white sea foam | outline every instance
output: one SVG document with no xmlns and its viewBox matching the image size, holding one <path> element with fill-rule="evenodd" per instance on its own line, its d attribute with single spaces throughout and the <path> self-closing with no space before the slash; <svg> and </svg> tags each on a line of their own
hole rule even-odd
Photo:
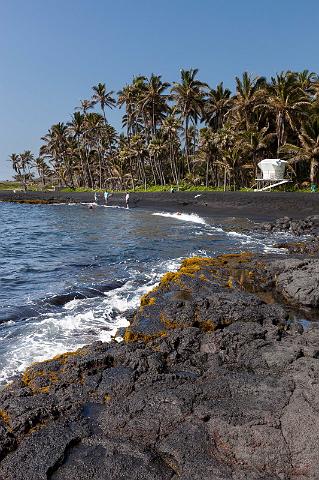
<svg viewBox="0 0 319 480">
<path fill-rule="evenodd" d="M 234 231 L 229 231 L 225 233 L 228 235 L 234 237 L 236 237 L 244 239 L 251 239 L 252 237 L 253 236 L 241 233 Z"/>
<path fill-rule="evenodd" d="M 150 271 L 145 273 L 143 285 L 138 284 L 135 278 L 138 272 L 132 269 L 130 271 L 131 278 L 121 287 L 108 291 L 101 297 L 72 300 L 65 304 L 62 310 L 58 313 L 49 312 L 36 317 L 27 319 L 23 322 L 11 323 L 10 330 L 6 330 L 9 323 L 3 324 L 0 336 L 3 348 L 10 351 L 10 355 L 3 359 L 0 375 L 0 383 L 7 383 L 14 375 L 23 371 L 32 363 L 46 360 L 67 351 L 73 351 L 97 340 L 110 341 L 120 327 L 126 327 L 129 323 L 126 315 L 138 306 L 142 295 L 156 286 L 162 274 L 167 271 L 172 271 L 177 269 L 182 259 L 178 258 L 167 261 L 160 262 L 152 267 Z"/>
<path fill-rule="evenodd" d="M 67 310 L 72 310 L 79 306 L 79 305 L 83 303 L 83 300 L 79 299 L 73 299 L 65 304 L 63 308 Z"/>
<path fill-rule="evenodd" d="M 225 233 L 224 229 L 222 227 L 218 227 L 211 225 L 209 225 L 209 229 L 215 232 L 224 233 Z"/>
<path fill-rule="evenodd" d="M 274 253 L 279 255 L 286 254 L 287 254 L 288 250 L 289 249 L 284 248 L 280 248 L 272 246 L 264 245 L 263 251 L 266 253 Z"/>
<path fill-rule="evenodd" d="M 130 209 L 125 206 L 113 205 L 99 205 L 99 206 L 104 208 L 115 209 L 130 210 Z"/>
<path fill-rule="evenodd" d="M 187 222 L 191 222 L 199 224 L 206 225 L 206 221 L 202 218 L 200 217 L 196 214 L 174 213 L 160 212 L 156 212 L 151 215 L 158 216 L 160 216 L 169 218 L 173 218 L 182 221 Z"/>
</svg>

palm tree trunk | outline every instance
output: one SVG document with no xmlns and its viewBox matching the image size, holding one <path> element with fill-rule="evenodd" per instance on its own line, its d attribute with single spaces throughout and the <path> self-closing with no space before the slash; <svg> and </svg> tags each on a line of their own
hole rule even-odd
<svg viewBox="0 0 319 480">
<path fill-rule="evenodd" d="M 149 154 L 149 161 L 151 168 L 153 178 L 155 186 L 156 184 L 157 186 L 157 181 L 155 172 L 153 162 L 152 156 L 153 155 Z"/>
<path fill-rule="evenodd" d="M 191 173 L 189 161 L 189 145 L 188 130 L 189 120 L 188 116 L 186 116 L 185 121 L 185 146 L 186 160 L 188 172 L 189 174 Z"/>
<path fill-rule="evenodd" d="M 140 155 L 139 154 L 138 158 L 141 168 L 141 172 L 143 179 L 143 181 L 145 188 L 146 191 L 147 183 L 146 173 L 145 169 L 144 162 Z"/>
<path fill-rule="evenodd" d="M 132 186 L 134 192 L 135 190 L 135 183 L 134 179 L 133 166 L 132 158 L 130 158 L 129 161 L 129 165 L 131 176 Z"/>
<path fill-rule="evenodd" d="M 103 106 L 102 109 L 104 120 L 105 126 L 107 123 L 105 112 L 105 108 Z"/>
<path fill-rule="evenodd" d="M 281 147 L 283 143 L 284 127 L 284 121 L 282 113 L 281 112 L 278 114 L 277 125 L 277 156 L 279 159 L 280 151 L 280 147 Z"/>
<path fill-rule="evenodd" d="M 311 184 L 315 184 L 316 185 L 318 181 L 318 171 L 319 163 L 317 159 L 313 158 L 311 159 L 310 170 L 310 180 Z"/>
<path fill-rule="evenodd" d="M 90 166 L 89 161 L 89 155 L 88 150 L 89 149 L 85 148 L 86 165 L 87 171 L 88 181 L 89 179 L 88 186 L 90 188 L 94 188 L 94 182 Z"/>
<path fill-rule="evenodd" d="M 206 163 L 206 171 L 205 182 L 205 186 L 208 187 L 209 170 L 209 157 L 207 154 Z"/>
<path fill-rule="evenodd" d="M 171 143 L 169 145 L 169 154 L 170 162 L 171 172 L 174 184 L 175 183 L 176 183 L 177 180 L 176 180 L 174 160 L 173 157 L 173 149 Z"/>
</svg>

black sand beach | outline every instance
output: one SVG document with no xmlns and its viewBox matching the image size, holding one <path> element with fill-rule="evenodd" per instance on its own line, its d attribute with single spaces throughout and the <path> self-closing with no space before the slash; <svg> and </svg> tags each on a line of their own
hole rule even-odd
<svg viewBox="0 0 319 480">
<path fill-rule="evenodd" d="M 210 217 L 246 217 L 256 221 L 273 220 L 280 217 L 287 216 L 300 219 L 309 215 L 319 214 L 319 198 L 318 194 L 288 192 L 176 192 L 172 193 L 166 192 L 149 192 L 145 193 L 130 193 L 130 208 L 142 208 L 157 211 L 164 210 L 174 212 L 179 211 L 187 213 L 196 213 L 201 216 Z M 26 192 L 0 191 L 0 201 L 24 203 L 87 203 L 94 202 L 94 193 L 88 192 L 79 193 L 61 192 Z M 120 205 L 125 207 L 125 193 L 114 193 L 108 202 L 110 206 Z M 103 193 L 98 194 L 100 203 L 104 204 Z"/>
</svg>

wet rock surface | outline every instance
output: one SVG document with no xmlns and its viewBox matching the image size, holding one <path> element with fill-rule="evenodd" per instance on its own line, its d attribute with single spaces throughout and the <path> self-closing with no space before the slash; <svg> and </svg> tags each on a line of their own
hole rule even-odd
<svg viewBox="0 0 319 480">
<path fill-rule="evenodd" d="M 295 259 L 283 259 L 273 262 L 271 266 L 271 270 L 275 279 L 276 289 L 290 302 L 301 306 L 315 308 L 319 308 L 319 259 Z"/>
<path fill-rule="evenodd" d="M 288 232 L 298 236 L 299 235 L 305 235 L 309 234 L 314 235 L 319 235 L 319 215 L 313 215 L 303 218 L 305 219 L 294 219 L 290 217 L 283 217 L 278 219 L 273 222 L 265 222 L 261 223 L 257 226 L 257 230 L 260 230 L 270 232 Z"/>
<path fill-rule="evenodd" d="M 288 323 L 285 307 L 266 303 L 248 289 L 278 288 L 287 291 L 287 297 L 302 303 L 302 296 L 289 286 L 300 280 L 286 277 L 297 270 L 307 272 L 302 279 L 316 278 L 318 266 L 315 260 L 285 259 L 275 261 L 243 254 L 223 256 L 216 259 L 191 259 L 184 262 L 178 273 L 166 275 L 155 290 L 141 299 L 141 305 L 125 334 L 123 343 L 96 343 L 75 352 L 32 366 L 0 393 L 0 480 L 100 480 L 104 479 L 193 480 L 296 480 L 317 479 L 319 467 L 319 330 L 314 328 L 305 331 L 298 325 Z M 310 306 L 316 305 L 317 299 L 314 292 Z"/>
<path fill-rule="evenodd" d="M 295 242 L 284 242 L 279 244 L 275 244 L 274 247 L 284 249 L 291 253 L 314 256 L 314 255 L 318 256 L 319 252 L 319 236 L 315 236 L 305 241 Z"/>
</svg>

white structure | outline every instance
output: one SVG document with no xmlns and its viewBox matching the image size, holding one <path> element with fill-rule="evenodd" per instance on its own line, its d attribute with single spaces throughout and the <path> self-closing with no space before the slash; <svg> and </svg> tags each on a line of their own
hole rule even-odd
<svg viewBox="0 0 319 480">
<path fill-rule="evenodd" d="M 285 173 L 285 169 L 288 162 L 284 160 L 278 159 L 265 159 L 258 163 L 258 167 L 262 170 L 262 177 L 256 179 L 257 183 L 257 187 L 256 191 L 263 191 L 286 183 L 291 181 L 284 178 Z"/>
<path fill-rule="evenodd" d="M 283 160 L 279 159 L 265 159 L 258 163 L 258 167 L 262 170 L 263 180 L 282 180 L 284 179 L 284 175 L 287 162 Z"/>
</svg>

